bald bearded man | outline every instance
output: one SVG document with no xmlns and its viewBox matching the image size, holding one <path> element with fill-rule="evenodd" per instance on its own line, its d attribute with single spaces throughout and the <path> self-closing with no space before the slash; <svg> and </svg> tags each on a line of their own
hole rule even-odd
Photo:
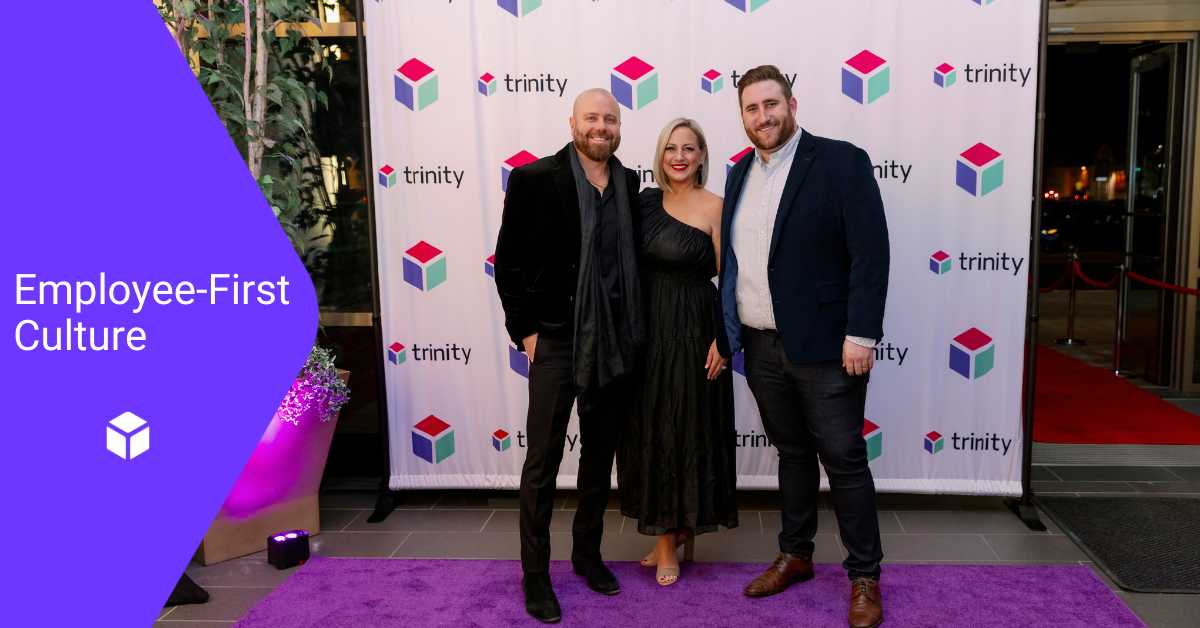
<svg viewBox="0 0 1200 628">
<path fill-rule="evenodd" d="M 495 258 L 495 282 L 505 313 L 509 337 L 530 358 L 526 456 L 520 484 L 520 527 L 524 593 L 527 613 L 548 624 L 560 620 L 562 612 L 549 580 L 550 523 L 558 473 L 572 405 L 578 401 L 580 456 L 577 480 L 578 506 L 574 517 L 572 561 L 575 573 L 584 576 L 590 589 L 609 596 L 619 592 L 619 583 L 601 559 L 600 547 L 617 435 L 632 403 L 628 384 L 646 336 L 640 289 L 641 227 L 637 200 L 640 178 L 613 156 L 620 143 L 620 111 L 617 102 L 607 90 L 591 88 L 577 97 L 569 123 L 573 140 L 555 155 L 512 170 L 509 178 Z"/>
</svg>

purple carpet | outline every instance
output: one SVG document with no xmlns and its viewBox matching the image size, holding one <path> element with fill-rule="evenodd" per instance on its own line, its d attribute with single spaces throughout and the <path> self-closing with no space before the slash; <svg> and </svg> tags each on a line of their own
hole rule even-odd
<svg viewBox="0 0 1200 628">
<path fill-rule="evenodd" d="M 314 557 L 235 624 L 235 628 L 325 628 L 358 627 L 405 628 L 429 626 L 481 627 L 541 625 L 525 613 L 519 583 L 521 573 L 519 561 L 469 560 L 335 559 Z M 664 588 L 653 581 L 654 570 L 630 561 L 608 563 L 622 584 L 621 594 L 607 598 L 587 589 L 582 579 L 572 573 L 569 562 L 551 563 L 551 576 L 563 610 L 562 626 L 676 626 L 684 628 L 751 626 L 845 627 L 849 584 L 841 565 L 816 565 L 817 577 L 770 598 L 748 599 L 741 594 L 742 587 L 767 566 L 754 563 L 685 563 L 679 583 Z M 1024 566 L 885 565 L 881 584 L 887 628 L 1004 626 L 1072 628 L 1145 627 L 1142 621 L 1086 566 Z"/>
</svg>

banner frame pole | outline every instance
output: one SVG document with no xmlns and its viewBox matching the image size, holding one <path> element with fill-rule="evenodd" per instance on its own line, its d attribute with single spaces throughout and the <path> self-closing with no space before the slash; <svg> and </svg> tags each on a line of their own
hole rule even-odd
<svg viewBox="0 0 1200 628">
<path fill-rule="evenodd" d="M 360 91 L 361 126 L 363 135 L 364 187 L 367 209 L 372 289 L 372 323 L 375 353 L 378 420 L 382 451 L 383 467 L 381 478 L 380 493 L 372 513 L 367 519 L 367 523 L 377 523 L 386 519 L 400 502 L 399 494 L 390 490 L 391 464 L 386 379 L 381 314 L 380 280 L 373 178 L 374 173 L 371 138 L 367 69 L 367 53 L 363 20 L 364 5 L 363 0 L 356 0 L 356 36 L 358 48 Z"/>
<path fill-rule="evenodd" d="M 1033 426 L 1035 410 L 1036 367 L 1039 321 L 1039 302 L 1038 275 L 1040 271 L 1040 240 L 1042 201 L 1041 191 L 1044 150 L 1045 99 L 1048 38 L 1048 16 L 1049 0 L 1040 0 L 1038 75 L 1036 103 L 1034 161 L 1030 254 L 1029 272 L 1032 279 L 1029 284 L 1026 340 L 1028 344 L 1025 370 L 1021 480 L 1022 494 L 1020 500 L 1008 500 L 1008 506 L 1030 530 L 1043 531 L 1047 529 L 1038 516 L 1037 509 L 1032 500 L 1033 496 L 1031 485 L 1033 441 Z"/>
</svg>

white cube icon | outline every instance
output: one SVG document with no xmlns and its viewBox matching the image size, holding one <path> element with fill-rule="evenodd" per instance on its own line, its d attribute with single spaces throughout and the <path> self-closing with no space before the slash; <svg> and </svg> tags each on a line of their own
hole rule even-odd
<svg viewBox="0 0 1200 628">
<path fill-rule="evenodd" d="M 131 459 L 148 450 L 149 446 L 149 427 L 146 421 L 130 412 L 126 412 L 110 421 L 107 427 L 107 446 L 108 450 L 125 459 Z"/>
</svg>

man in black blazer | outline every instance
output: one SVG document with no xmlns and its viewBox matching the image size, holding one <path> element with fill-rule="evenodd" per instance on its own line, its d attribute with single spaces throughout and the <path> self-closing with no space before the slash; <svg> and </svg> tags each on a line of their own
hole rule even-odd
<svg viewBox="0 0 1200 628">
<path fill-rule="evenodd" d="M 609 596 L 619 592 L 619 583 L 601 560 L 600 545 L 617 435 L 631 399 L 627 383 L 645 336 L 638 265 L 641 258 L 641 225 L 637 198 L 641 179 L 612 155 L 620 144 L 620 113 L 617 101 L 604 89 L 591 89 L 577 97 L 570 120 L 573 141 L 555 155 L 512 170 L 509 178 L 495 258 L 495 282 L 504 308 L 508 335 L 531 359 L 529 374 L 528 446 L 520 484 L 520 526 L 524 592 L 527 613 L 546 623 L 558 622 L 562 614 L 548 575 L 551 512 L 572 404 L 578 401 L 581 449 L 577 484 L 579 499 L 574 519 L 572 561 L 576 573 L 585 576 L 589 588 Z"/>
<path fill-rule="evenodd" d="M 765 431 L 778 451 L 783 527 L 779 537 L 781 555 L 769 569 L 745 587 L 745 595 L 756 598 L 781 592 L 792 583 L 811 579 L 819 484 L 818 455 L 827 474 L 842 541 L 849 555 L 843 564 L 852 580 L 849 624 L 853 628 L 878 626 L 883 620 L 878 583 L 882 558 L 874 486 L 863 436 L 865 398 L 875 343 L 881 338 L 889 270 L 889 241 L 883 206 L 868 154 L 849 143 L 816 137 L 797 127 L 795 116 L 797 105 L 788 83 L 775 66 L 762 66 L 746 72 L 737 85 L 743 126 L 757 149 L 741 159 L 728 173 L 720 238 L 723 245 L 720 281 L 725 328 L 717 346 L 724 357 L 745 349 L 744 372 L 759 408 Z"/>
</svg>

